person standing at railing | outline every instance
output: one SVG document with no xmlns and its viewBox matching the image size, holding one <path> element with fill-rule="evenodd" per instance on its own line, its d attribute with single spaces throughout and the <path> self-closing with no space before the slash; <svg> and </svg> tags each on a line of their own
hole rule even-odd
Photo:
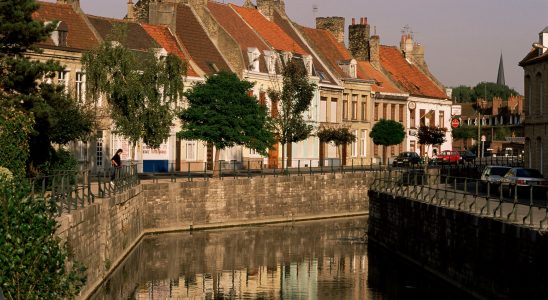
<svg viewBox="0 0 548 300">
<path fill-rule="evenodd" d="M 118 149 L 115 154 L 111 159 L 111 164 L 113 168 L 112 170 L 111 177 L 111 184 L 113 184 L 113 182 L 116 176 L 116 172 L 119 172 L 120 167 L 121 169 L 122 164 L 120 155 L 123 151 L 122 149 Z"/>
</svg>

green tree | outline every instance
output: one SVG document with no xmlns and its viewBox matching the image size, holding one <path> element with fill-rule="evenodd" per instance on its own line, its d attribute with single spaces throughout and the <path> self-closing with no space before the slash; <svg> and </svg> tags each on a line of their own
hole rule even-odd
<svg viewBox="0 0 548 300">
<path fill-rule="evenodd" d="M 381 119 L 374 125 L 371 131 L 369 136 L 372 138 L 375 145 L 383 145 L 383 164 L 387 165 L 386 164 L 386 147 L 388 146 L 400 144 L 403 140 L 405 136 L 404 126 L 400 123 L 392 120 Z"/>
<path fill-rule="evenodd" d="M 476 138 L 477 136 L 477 128 L 469 126 L 460 126 L 452 129 L 452 137 L 455 139 L 461 139 Z"/>
<path fill-rule="evenodd" d="M 215 163 L 219 160 L 220 151 L 226 148 L 241 145 L 254 150 L 263 155 L 267 155 L 267 149 L 275 143 L 271 123 L 266 106 L 259 104 L 256 97 L 247 95 L 254 84 L 238 78 L 235 74 L 224 71 L 207 78 L 206 83 L 198 83 L 191 89 L 185 93 L 189 105 L 180 115 L 182 122 L 182 129 L 177 135 L 180 139 L 191 140 L 199 140 L 215 146 Z M 217 163 L 214 165 L 214 176 L 218 175 Z"/>
<path fill-rule="evenodd" d="M 66 247 L 60 245 L 60 240 L 56 235 L 57 223 L 54 216 L 55 206 L 42 199 L 29 197 L 30 192 L 24 181 L 17 180 L 6 168 L 0 166 L 0 203 L 2 210 L 0 214 L 0 285 L 7 299 L 59 299 L 74 298 L 85 282 L 85 269 L 79 264 L 74 264 L 69 268 L 65 265 L 68 255 Z"/>
<path fill-rule="evenodd" d="M 13 108 L 8 108 L 0 110 L 0 142 L 0 166 L 3 166 L 10 170 L 16 177 L 23 178 L 26 173 L 26 165 L 29 155 L 29 148 L 28 143 L 29 135 L 32 129 L 33 121 L 30 116 Z"/>
<path fill-rule="evenodd" d="M 341 127 L 337 128 L 333 127 L 321 127 L 316 134 L 318 138 L 319 138 L 321 142 L 326 142 L 326 143 L 330 142 L 334 143 L 337 148 L 338 153 L 340 158 L 342 159 L 341 150 L 340 146 L 348 144 L 356 141 L 356 136 L 352 133 L 348 127 Z"/>
<path fill-rule="evenodd" d="M 461 85 L 457 87 L 453 88 L 452 95 L 452 99 L 453 99 L 460 103 L 474 102 L 478 99 L 484 99 L 491 102 L 494 97 L 498 97 L 504 100 L 508 100 L 509 96 L 515 96 L 519 95 L 514 89 L 491 82 L 479 82 L 476 86 L 472 87 Z"/>
<path fill-rule="evenodd" d="M 141 140 L 152 148 L 157 148 L 169 137 L 171 124 L 177 113 L 175 106 L 177 100 L 183 95 L 183 77 L 186 73 L 186 65 L 178 58 L 171 54 L 162 59 L 157 58 L 155 51 L 141 52 L 133 51 L 123 46 L 119 41 L 123 41 L 126 37 L 127 28 L 123 26 L 114 27 L 113 33 L 96 49 L 84 54 L 82 58 L 82 63 L 86 71 L 88 92 L 95 98 L 102 94 L 106 95 L 109 106 L 110 115 L 115 127 L 115 132 L 125 137 L 134 146 Z"/>
<path fill-rule="evenodd" d="M 417 135 L 418 139 L 418 143 L 424 145 L 438 145 L 444 143 L 446 140 L 445 136 L 446 134 L 446 130 L 445 128 L 429 126 L 420 126 Z"/>
<path fill-rule="evenodd" d="M 54 73 L 63 69 L 58 63 L 53 61 L 41 62 L 32 60 L 27 57 L 30 51 L 37 53 L 41 52 L 34 45 L 39 42 L 45 40 L 56 26 L 56 22 L 45 25 L 32 19 L 32 13 L 38 8 L 38 4 L 32 0 L 25 0 L 19 1 L 9 0 L 0 2 L 0 106 L 2 110 L 14 109 L 28 115 L 32 120 L 33 128 L 28 134 L 30 154 L 26 163 L 29 170 L 40 170 L 41 166 L 52 159 L 54 151 L 51 144 L 64 144 L 74 140 L 87 138 L 92 129 L 92 115 L 89 110 L 79 104 L 64 93 L 64 88 L 47 82 L 56 74 Z"/>
<path fill-rule="evenodd" d="M 279 113 L 274 118 L 274 129 L 277 136 L 282 147 L 282 163 L 285 159 L 285 145 L 302 141 L 309 137 L 313 129 L 312 125 L 308 124 L 304 118 L 304 114 L 309 108 L 314 95 L 316 85 L 309 81 L 307 72 L 303 64 L 292 58 L 283 68 L 282 74 L 283 78 L 283 86 L 281 90 L 269 89 L 268 94 L 274 106 L 280 105 Z M 290 166 L 292 161 L 288 160 L 286 166 Z"/>
</svg>

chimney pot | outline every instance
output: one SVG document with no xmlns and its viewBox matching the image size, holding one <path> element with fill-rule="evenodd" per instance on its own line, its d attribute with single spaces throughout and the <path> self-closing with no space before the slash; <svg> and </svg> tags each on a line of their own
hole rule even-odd
<svg viewBox="0 0 548 300">
<path fill-rule="evenodd" d="M 364 16 L 364 25 L 366 25 L 368 21 L 366 16 L 365 18 Z"/>
<path fill-rule="evenodd" d="M 355 25 L 355 18 L 352 18 L 352 25 Z"/>
</svg>

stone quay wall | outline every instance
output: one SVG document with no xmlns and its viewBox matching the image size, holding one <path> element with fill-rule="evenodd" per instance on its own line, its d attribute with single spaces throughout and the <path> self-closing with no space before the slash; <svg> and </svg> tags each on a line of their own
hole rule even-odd
<svg viewBox="0 0 548 300">
<path fill-rule="evenodd" d="M 164 232 L 267 223 L 283 222 L 368 214 L 368 187 L 374 178 L 370 173 L 346 173 L 303 176 L 256 177 L 252 178 L 158 183 L 144 182 L 134 188 L 107 199 L 98 199 L 92 204 L 59 218 L 58 236 L 66 241 L 73 260 L 83 263 L 87 268 L 87 282 L 79 298 L 86 299 L 123 260 L 146 234 Z"/>
<path fill-rule="evenodd" d="M 485 216 L 474 215 L 461 211 L 371 191 L 369 195 L 370 210 L 368 235 L 370 240 L 444 279 L 478 298 L 499 299 L 544 299 L 548 293 L 548 274 L 546 270 L 548 263 L 548 235 L 544 232 Z"/>
</svg>

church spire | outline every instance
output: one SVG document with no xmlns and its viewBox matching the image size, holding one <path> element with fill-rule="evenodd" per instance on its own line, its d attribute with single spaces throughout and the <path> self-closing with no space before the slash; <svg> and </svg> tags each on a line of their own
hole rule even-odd
<svg viewBox="0 0 548 300">
<path fill-rule="evenodd" d="M 497 81 L 497 85 L 502 85 L 502 86 L 506 85 L 505 82 L 504 69 L 503 64 L 503 60 L 502 53 L 501 53 L 499 65 L 498 72 Z"/>
</svg>

